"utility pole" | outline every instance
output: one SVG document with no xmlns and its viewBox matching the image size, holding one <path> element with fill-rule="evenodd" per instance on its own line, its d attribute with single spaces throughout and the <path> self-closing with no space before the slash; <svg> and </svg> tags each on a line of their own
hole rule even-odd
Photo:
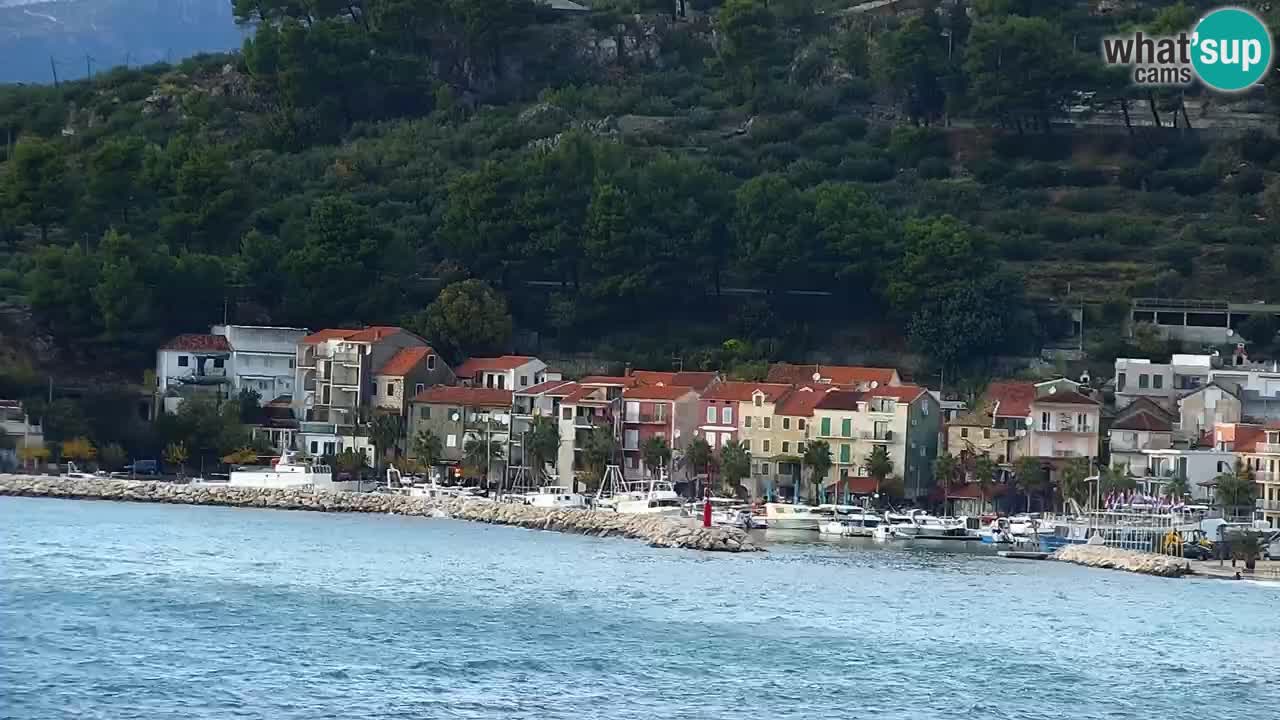
<svg viewBox="0 0 1280 720">
<path fill-rule="evenodd" d="M 86 69 L 86 79 L 92 78 L 92 64 L 93 58 L 88 54 L 85 55 Z"/>
<path fill-rule="evenodd" d="M 54 83 L 55 87 L 59 87 L 59 81 L 58 77 L 57 72 L 56 62 L 53 56 L 50 56 L 50 64 L 53 76 Z"/>
</svg>

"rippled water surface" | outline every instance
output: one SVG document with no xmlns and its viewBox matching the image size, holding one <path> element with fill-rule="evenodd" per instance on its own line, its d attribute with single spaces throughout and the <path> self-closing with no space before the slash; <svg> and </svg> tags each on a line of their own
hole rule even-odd
<svg viewBox="0 0 1280 720">
<path fill-rule="evenodd" d="M 599 539 L 430 519 L 0 498 L 0 718 L 274 718 L 802 718 L 814 720 L 841 718 L 1275 718 L 1280 709 L 1280 587 L 1222 581 L 1168 580 L 1041 562 L 1016 562 L 971 552 L 772 542 L 768 554 L 733 556 L 653 549 L 635 541 Z"/>
</svg>

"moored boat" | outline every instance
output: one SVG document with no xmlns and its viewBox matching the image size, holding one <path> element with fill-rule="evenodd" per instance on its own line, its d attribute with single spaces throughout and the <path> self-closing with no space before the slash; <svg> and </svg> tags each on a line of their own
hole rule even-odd
<svg viewBox="0 0 1280 720">
<path fill-rule="evenodd" d="M 771 502 L 765 504 L 766 519 L 769 529 L 818 531 L 820 522 L 826 519 L 822 513 L 818 512 L 818 508 L 807 505 Z"/>
</svg>

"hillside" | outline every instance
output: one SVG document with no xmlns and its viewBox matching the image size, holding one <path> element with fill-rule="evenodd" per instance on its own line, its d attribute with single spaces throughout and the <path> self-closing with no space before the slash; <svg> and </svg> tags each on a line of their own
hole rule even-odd
<svg viewBox="0 0 1280 720">
<path fill-rule="evenodd" d="M 515 0 L 345 2 L 328 17 L 299 18 L 291 2 L 236 3 L 245 20 L 265 21 L 243 54 L 101 73 L 89 82 L 0 89 L 0 125 L 13 133 L 13 155 L 5 158 L 0 293 L 32 318 L 20 331 L 47 338 L 66 361 L 143 368 L 157 340 L 222 319 L 316 326 L 356 322 L 424 322 L 420 314 L 444 284 L 471 277 L 497 288 L 511 310 L 521 348 L 598 354 L 657 365 L 677 354 L 696 365 L 725 362 L 724 340 L 735 337 L 731 361 L 880 358 L 912 350 L 934 365 L 976 373 L 991 356 L 1032 353 L 1062 330 L 1063 318 L 1033 297 L 1093 300 L 1090 327 L 1114 327 L 1128 295 L 1274 299 L 1274 217 L 1280 217 L 1280 153 L 1265 92 L 1227 99 L 1198 91 L 1146 93 L 1103 71 L 1091 49 L 1104 32 L 1194 19 L 1192 8 L 1152 2 L 1102 16 L 1072 2 L 979 2 L 890 17 L 830 12 L 802 0 L 702 2 L 674 19 L 668 5 L 594 5 L 591 13 L 565 13 Z M 1103 355 L 1123 347 L 1115 332 L 1093 335 Z M 1190 118 L 1193 129 L 1153 126 L 1152 116 Z"/>
</svg>

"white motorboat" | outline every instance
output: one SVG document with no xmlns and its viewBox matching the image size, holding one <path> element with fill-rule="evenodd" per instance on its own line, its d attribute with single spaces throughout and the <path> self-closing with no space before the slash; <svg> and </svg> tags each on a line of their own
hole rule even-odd
<svg viewBox="0 0 1280 720">
<path fill-rule="evenodd" d="M 872 537 L 875 529 L 880 526 L 882 520 L 880 516 L 864 508 L 855 506 L 820 506 L 820 511 L 830 507 L 834 510 L 830 519 L 821 522 L 818 529 L 820 533 L 826 535 L 852 537 Z"/>
<path fill-rule="evenodd" d="M 829 518 L 813 506 L 787 503 L 765 503 L 766 520 L 769 529 L 818 531 L 820 523 Z"/>
<path fill-rule="evenodd" d="M 331 466 L 300 461 L 294 451 L 285 451 L 272 466 L 239 466 L 232 469 L 228 482 L 229 486 L 268 488 L 308 488 L 333 491 L 350 491 L 358 489 L 358 481 L 334 481 Z"/>
<path fill-rule="evenodd" d="M 921 539 L 969 539 L 973 537 L 968 532 L 963 521 L 949 518 L 939 518 L 921 510 L 913 510 L 906 514 L 907 522 L 895 524 L 894 533 L 904 539 L 916 538 Z"/>
<path fill-rule="evenodd" d="M 885 541 L 908 538 L 917 534 L 918 529 L 909 514 L 887 511 L 883 516 L 880 524 L 873 530 L 872 537 L 878 541 Z"/>
<path fill-rule="evenodd" d="M 714 497 L 709 499 L 712 505 L 711 522 L 713 526 L 722 527 L 735 527 L 743 529 L 752 529 L 756 527 L 755 520 L 750 507 L 735 498 L 718 498 Z M 703 516 L 706 500 L 691 501 L 686 506 L 686 515 L 700 522 Z"/>
<path fill-rule="evenodd" d="M 538 488 L 537 492 L 525 494 L 526 504 L 536 507 L 561 509 L 566 508 L 586 508 L 586 500 L 583 495 L 571 492 L 567 486 L 549 485 Z"/>
<path fill-rule="evenodd" d="M 594 502 L 596 508 L 628 514 L 658 515 L 672 517 L 685 517 L 686 513 L 683 501 L 663 472 L 662 477 L 651 477 L 647 484 L 643 481 L 628 483 L 623 480 L 619 469 L 615 466 L 610 466 L 607 470 Z"/>
</svg>

